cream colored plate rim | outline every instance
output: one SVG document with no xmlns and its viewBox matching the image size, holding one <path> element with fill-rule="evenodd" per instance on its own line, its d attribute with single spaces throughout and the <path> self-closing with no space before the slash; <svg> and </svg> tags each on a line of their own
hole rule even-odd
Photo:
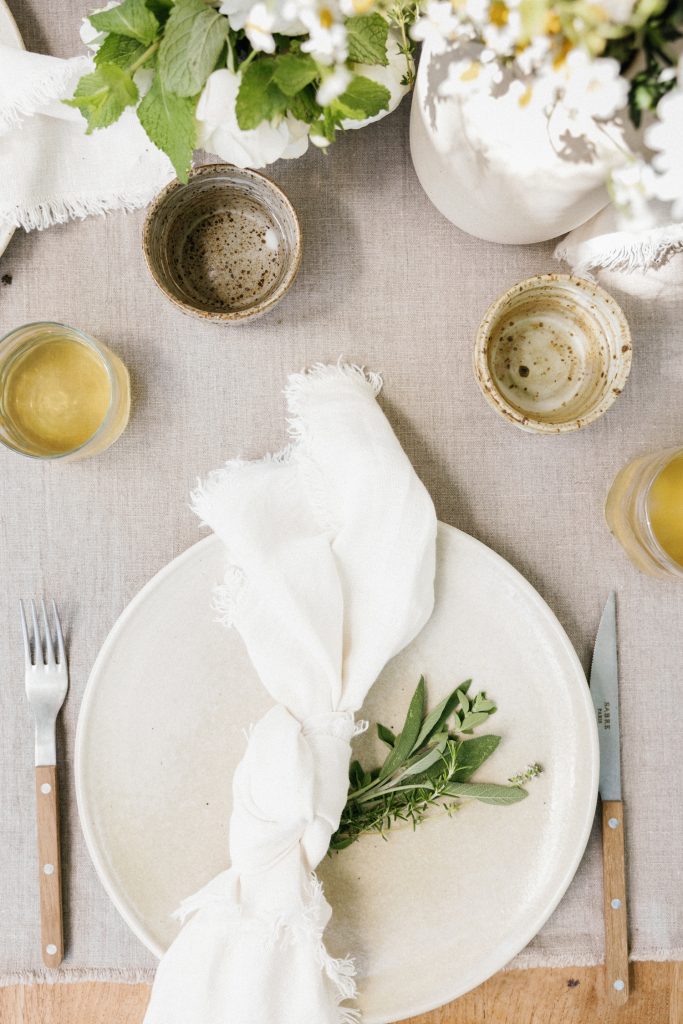
<svg viewBox="0 0 683 1024">
<path fill-rule="evenodd" d="M 590 783 L 582 820 L 572 822 L 573 841 L 571 855 L 567 856 L 564 870 L 553 894 L 528 926 L 506 944 L 501 944 L 495 956 L 490 956 L 483 965 L 478 985 L 501 969 L 528 944 L 544 925 L 560 902 L 571 882 L 581 861 L 591 833 L 597 799 L 599 775 L 599 747 L 593 707 L 583 669 L 576 653 L 563 628 L 550 608 L 528 581 L 502 557 L 478 540 L 452 527 L 440 523 L 440 529 L 451 530 L 481 549 L 481 554 L 494 560 L 503 577 L 523 592 L 573 665 L 576 674 L 583 685 L 577 688 L 581 719 L 576 726 L 583 730 Z M 82 768 L 87 740 L 90 712 L 97 698 L 97 679 L 109 659 L 109 652 L 126 628 L 128 621 L 158 587 L 163 585 L 179 567 L 194 559 L 199 560 L 208 546 L 220 546 L 220 541 L 213 535 L 199 541 L 170 562 L 146 583 L 120 615 L 102 646 L 89 677 L 79 713 L 75 754 L 75 779 L 78 811 L 87 848 L 101 882 L 115 907 L 130 929 L 153 954 L 160 958 L 165 952 L 131 910 L 123 887 L 117 884 L 107 866 L 106 853 L 97 843 L 94 819 L 97 809 L 90 804 Z M 402 1006 L 400 1015 L 364 1015 L 362 1024 L 384 1024 L 429 1012 L 457 998 L 476 986 L 459 984 L 456 978 L 452 978 L 426 1003 Z"/>
</svg>

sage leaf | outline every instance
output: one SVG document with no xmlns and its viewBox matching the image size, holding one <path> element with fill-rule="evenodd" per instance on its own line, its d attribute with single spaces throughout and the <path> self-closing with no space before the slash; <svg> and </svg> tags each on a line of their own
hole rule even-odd
<svg viewBox="0 0 683 1024">
<path fill-rule="evenodd" d="M 345 23 L 347 31 L 348 49 L 348 57 L 351 62 L 370 65 L 381 65 L 386 66 L 388 62 L 387 51 L 387 42 L 389 26 L 384 17 L 379 12 L 368 15 L 361 15 L 348 18 Z"/>
<path fill-rule="evenodd" d="M 379 723 L 377 725 L 377 733 L 380 740 L 392 748 L 395 746 L 396 738 L 393 732 L 385 726 Z"/>
<path fill-rule="evenodd" d="M 379 779 L 385 778 L 402 765 L 408 757 L 413 749 L 415 741 L 419 732 L 424 712 L 425 690 L 424 677 L 421 677 L 411 701 L 404 726 L 395 744 L 379 772 Z"/>
<path fill-rule="evenodd" d="M 313 81 L 319 74 L 314 60 L 307 53 L 287 53 L 277 57 L 274 62 L 275 66 L 272 78 L 275 85 L 288 97 L 293 97 Z"/>
<path fill-rule="evenodd" d="M 288 104 L 287 96 L 272 81 L 275 68 L 275 60 L 270 57 L 253 61 L 243 73 L 236 102 L 236 113 L 238 124 L 242 130 L 255 129 L 262 121 L 271 120 L 277 113 L 284 113 Z"/>
<path fill-rule="evenodd" d="M 469 732 L 480 725 L 488 719 L 488 712 L 468 712 L 463 716 L 461 724 L 461 731 L 465 732 Z"/>
<path fill-rule="evenodd" d="M 501 805 L 509 805 L 525 799 L 528 795 L 527 791 L 517 786 L 507 786 L 483 783 L 460 783 L 454 782 L 449 785 L 446 791 L 449 795 L 469 799 L 474 799 L 488 804 Z"/>
<path fill-rule="evenodd" d="M 500 742 L 500 737 L 493 735 L 476 736 L 460 743 L 457 753 L 456 768 L 453 777 L 462 782 L 467 781 L 482 764 L 493 754 Z"/>
<path fill-rule="evenodd" d="M 140 103 L 137 111 L 138 117 L 149 138 L 155 145 L 169 156 L 178 177 L 183 182 L 187 182 L 196 140 L 196 127 L 195 113 L 198 97 L 181 97 L 167 91 L 158 73 L 154 78 L 150 89 Z"/>
<path fill-rule="evenodd" d="M 458 689 L 457 693 L 462 710 L 465 714 L 469 712 L 470 708 L 470 704 L 469 700 L 465 691 L 461 689 Z"/>
<path fill-rule="evenodd" d="M 227 18 L 202 0 L 176 0 L 166 24 L 164 36 L 159 49 L 158 66 L 165 90 L 184 97 L 192 97 L 200 93 L 208 77 L 214 69 L 228 37 L 229 26 Z"/>
<path fill-rule="evenodd" d="M 459 701 L 459 690 L 457 689 L 445 698 L 426 716 L 423 722 L 414 746 L 416 750 L 431 739 L 433 733 L 438 732 L 452 714 Z"/>
<path fill-rule="evenodd" d="M 89 22 L 99 31 L 113 33 L 131 38 L 143 44 L 148 45 L 154 41 L 159 30 L 159 22 L 155 16 L 147 7 L 144 0 L 125 0 L 120 4 L 110 9 L 89 15 Z"/>
<path fill-rule="evenodd" d="M 79 109 L 87 121 L 86 134 L 91 134 L 94 130 L 106 127 L 115 122 L 127 107 L 136 103 L 138 98 L 138 91 L 131 77 L 121 68 L 113 64 L 103 64 L 94 71 L 82 77 L 78 83 L 72 99 L 63 101 L 68 105 Z"/>
</svg>

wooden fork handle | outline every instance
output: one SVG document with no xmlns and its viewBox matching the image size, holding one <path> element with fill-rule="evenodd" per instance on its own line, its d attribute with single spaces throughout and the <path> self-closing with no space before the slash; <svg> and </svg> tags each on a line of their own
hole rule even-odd
<svg viewBox="0 0 683 1024">
<path fill-rule="evenodd" d="M 63 937 L 58 795 L 56 766 L 35 766 L 36 811 L 40 901 L 42 958 L 46 966 L 56 968 L 63 960 Z"/>
<path fill-rule="evenodd" d="M 629 998 L 629 973 L 624 843 L 624 811 L 622 801 L 603 801 L 602 808 L 603 879 L 605 932 L 605 962 L 607 994 L 612 1004 L 623 1005 Z"/>
</svg>

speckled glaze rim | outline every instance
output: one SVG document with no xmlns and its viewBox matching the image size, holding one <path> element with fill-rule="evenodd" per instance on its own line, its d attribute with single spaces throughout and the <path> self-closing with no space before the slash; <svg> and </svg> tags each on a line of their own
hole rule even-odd
<svg viewBox="0 0 683 1024">
<path fill-rule="evenodd" d="M 224 313 L 204 310 L 180 299 L 169 291 L 163 280 L 158 274 L 152 253 L 151 236 L 157 216 L 171 194 L 187 186 L 176 178 L 169 183 L 154 199 L 148 210 L 143 227 L 142 246 L 147 267 L 155 283 L 166 297 L 171 302 L 187 315 L 199 318 L 210 322 L 235 324 L 261 316 L 280 301 L 290 289 L 297 275 L 302 260 L 302 233 L 298 216 L 289 198 L 271 179 L 256 171 L 238 167 L 227 162 L 208 164 L 193 168 L 190 172 L 187 185 L 198 178 L 220 177 L 228 172 L 258 185 L 276 195 L 290 217 L 294 231 L 294 244 L 286 273 L 277 289 L 264 300 L 248 308 Z"/>
<path fill-rule="evenodd" d="M 474 350 L 474 375 L 487 402 L 506 420 L 524 431 L 545 434 L 560 434 L 581 429 L 598 419 L 611 407 L 623 389 L 630 373 L 632 354 L 632 341 L 630 329 L 624 313 L 614 298 L 595 282 L 568 274 L 550 273 L 531 277 L 515 284 L 489 306 L 478 328 Z M 544 284 L 564 285 L 569 283 L 583 289 L 609 307 L 617 325 L 618 337 L 615 341 L 615 354 L 611 357 L 616 369 L 612 380 L 592 409 L 584 415 L 567 421 L 550 423 L 524 414 L 509 403 L 500 392 L 490 372 L 488 360 L 488 349 L 492 328 L 504 306 L 514 297 Z"/>
</svg>

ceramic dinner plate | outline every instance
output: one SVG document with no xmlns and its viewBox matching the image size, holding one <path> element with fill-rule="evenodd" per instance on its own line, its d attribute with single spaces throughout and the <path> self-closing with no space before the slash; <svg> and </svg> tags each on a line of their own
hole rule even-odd
<svg viewBox="0 0 683 1024">
<path fill-rule="evenodd" d="M 13 17 L 5 1 L 6 0 L 0 0 L 0 43 L 7 46 L 13 46 L 17 48 L 24 49 L 24 44 Z M 5 250 L 14 232 L 14 228 L 8 227 L 0 224 L 0 257 Z"/>
<path fill-rule="evenodd" d="M 500 782 L 538 760 L 544 773 L 529 784 L 529 799 L 509 807 L 469 804 L 452 817 L 440 812 L 417 829 L 392 829 L 389 839 L 369 836 L 323 862 L 320 871 L 334 914 L 326 936 L 333 955 L 355 954 L 364 1024 L 382 1024 L 426 1011 L 465 993 L 499 969 L 528 943 L 552 912 L 571 881 L 584 850 L 594 814 L 598 774 L 597 734 L 584 673 L 566 634 L 539 595 L 508 563 L 474 539 L 444 524 L 439 525 L 435 613 L 418 638 L 385 668 L 361 711 L 361 717 L 399 728 L 420 674 L 425 674 L 430 706 L 468 676 L 499 704 L 489 730 L 503 737 L 497 751 L 478 773 L 481 780 Z M 160 956 L 178 931 L 171 914 L 181 901 L 226 867 L 232 773 L 245 748 L 244 730 L 270 707 L 237 633 L 216 623 L 210 610 L 211 590 L 223 574 L 224 553 L 214 536 L 196 544 L 153 578 L 127 608 L 107 639 L 92 672 L 81 709 L 77 739 L 76 774 L 79 810 L 89 850 L 104 886 L 126 922 L 148 948 Z M 372 730 L 354 741 L 360 760 L 374 766 L 383 754 Z"/>
</svg>

